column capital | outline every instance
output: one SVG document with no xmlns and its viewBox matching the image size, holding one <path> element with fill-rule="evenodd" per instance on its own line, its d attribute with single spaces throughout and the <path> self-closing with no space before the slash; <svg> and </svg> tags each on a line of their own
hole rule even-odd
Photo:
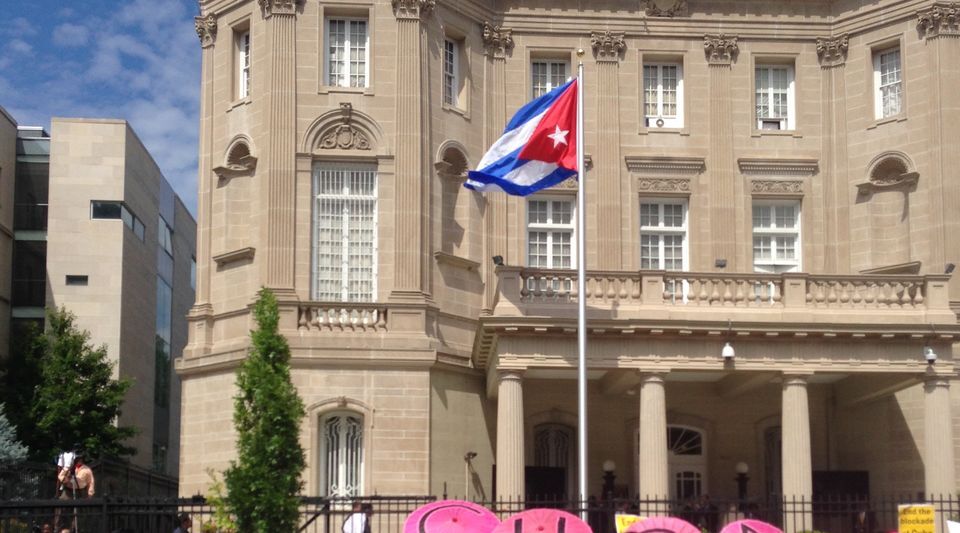
<svg viewBox="0 0 960 533">
<path fill-rule="evenodd" d="M 807 387 L 809 379 L 813 374 L 813 372 L 784 372 L 783 375 L 783 388 L 798 386 L 796 387 Z"/>
<path fill-rule="evenodd" d="M 419 20 L 430 13 L 434 9 L 436 4 L 436 0 L 392 0 L 392 4 L 396 19 L 408 19 Z"/>
<path fill-rule="evenodd" d="M 523 370 L 507 369 L 503 369 L 501 370 L 497 370 L 497 376 L 498 382 L 511 381 L 517 381 L 519 382 L 523 380 Z"/>
<path fill-rule="evenodd" d="M 712 65 L 731 65 L 738 55 L 739 49 L 737 36 L 730 36 L 723 34 L 704 34 L 704 49 L 708 63 Z"/>
<path fill-rule="evenodd" d="M 264 18 L 268 18 L 274 16 L 286 15 L 291 16 L 296 15 L 296 11 L 300 0 L 258 0 Z"/>
<path fill-rule="evenodd" d="M 194 19 L 196 32 L 200 40 L 201 47 L 206 48 L 212 46 L 216 39 L 218 27 L 216 18 L 212 13 L 205 16 L 196 16 Z"/>
<path fill-rule="evenodd" d="M 947 35 L 960 35 L 960 3 L 956 2 L 935 2 L 934 5 L 917 11 L 917 25 L 918 31 L 924 39 L 929 39 Z"/>
<path fill-rule="evenodd" d="M 647 371 L 639 370 L 638 374 L 642 385 L 647 384 L 664 384 L 666 376 L 669 372 L 665 371 Z"/>
<path fill-rule="evenodd" d="M 626 50 L 625 37 L 625 33 L 621 32 L 617 33 L 608 31 L 602 32 L 591 32 L 591 45 L 597 62 L 619 62 L 621 55 Z"/>
<path fill-rule="evenodd" d="M 846 60 L 849 43 L 847 34 L 843 34 L 835 37 L 818 37 L 816 43 L 817 52 L 821 67 L 825 68 L 830 67 L 843 65 Z"/>
<path fill-rule="evenodd" d="M 484 47 L 485 53 L 490 57 L 498 59 L 505 59 L 512 50 L 514 46 L 514 42 L 512 36 L 512 29 L 504 28 L 499 25 L 495 25 L 485 21 L 482 25 L 482 40 Z"/>
<path fill-rule="evenodd" d="M 929 392 L 939 388 L 949 389 L 952 375 L 933 373 L 932 372 L 924 375 L 923 379 L 924 385 L 924 389 Z"/>
</svg>

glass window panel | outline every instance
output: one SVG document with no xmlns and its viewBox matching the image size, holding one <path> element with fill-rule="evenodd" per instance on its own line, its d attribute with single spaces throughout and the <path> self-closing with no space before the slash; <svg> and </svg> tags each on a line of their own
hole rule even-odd
<svg viewBox="0 0 960 533">
<path fill-rule="evenodd" d="M 91 201 L 91 218 L 96 219 L 120 219 L 122 215 L 122 205 L 120 202 L 104 201 Z"/>
</svg>

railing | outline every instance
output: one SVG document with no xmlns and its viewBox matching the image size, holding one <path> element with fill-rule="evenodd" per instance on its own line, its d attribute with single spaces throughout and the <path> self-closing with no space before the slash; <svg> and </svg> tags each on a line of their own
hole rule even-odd
<svg viewBox="0 0 960 533">
<path fill-rule="evenodd" d="M 733 274 L 665 271 L 639 271 L 633 272 L 587 271 L 585 298 L 587 304 L 595 308 L 636 308 L 641 306 L 694 307 L 795 308 L 869 309 L 949 312 L 949 301 L 947 289 L 948 275 L 814 275 L 803 273 L 770 274 L 758 273 Z M 577 272 L 573 270 L 539 269 L 502 266 L 497 269 L 498 281 L 497 308 L 518 309 L 523 306 L 546 304 L 569 304 L 578 300 Z"/>
<path fill-rule="evenodd" d="M 385 306 L 376 304 L 354 303 L 309 303 L 300 305 L 298 309 L 298 329 L 302 331 L 355 332 L 378 332 L 387 330 L 387 310 Z"/>
<path fill-rule="evenodd" d="M 868 533 L 897 530 L 899 506 L 906 504 L 933 506 L 932 520 L 938 531 L 945 531 L 946 519 L 955 519 L 960 511 L 960 498 L 955 495 L 925 498 L 887 496 L 870 498 L 865 496 L 816 498 L 810 499 L 771 496 L 763 499 L 731 500 L 712 500 L 707 496 L 679 501 L 636 498 L 591 499 L 583 502 L 548 499 L 532 499 L 478 503 L 493 511 L 501 521 L 515 513 L 534 508 L 554 508 L 577 514 L 584 513 L 593 533 L 613 533 L 615 514 L 622 513 L 644 516 L 672 516 L 683 519 L 706 533 L 716 533 L 733 521 L 749 518 L 773 524 L 786 532 L 819 531 L 834 533 Z M 189 515 L 195 532 L 215 533 L 219 531 L 213 523 L 213 510 L 203 497 L 180 499 L 112 499 L 0 501 L 0 532 L 41 532 L 44 525 L 56 522 L 65 528 L 75 520 L 79 531 L 111 533 L 117 532 L 168 533 L 176 527 L 179 514 Z M 369 503 L 373 509 L 370 525 L 372 533 L 401 533 L 408 516 L 417 508 L 438 498 L 431 496 L 375 496 L 349 500 L 306 497 L 301 500 L 299 531 L 307 533 L 340 533 L 354 502 Z"/>
</svg>

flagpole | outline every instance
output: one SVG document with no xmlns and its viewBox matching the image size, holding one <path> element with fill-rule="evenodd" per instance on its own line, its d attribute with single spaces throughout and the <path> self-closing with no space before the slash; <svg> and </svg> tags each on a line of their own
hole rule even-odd
<svg viewBox="0 0 960 533">
<path fill-rule="evenodd" d="M 580 512 L 580 518 L 587 522 L 586 502 L 588 497 L 587 486 L 587 383 L 586 344 L 587 340 L 585 294 L 586 281 L 585 270 L 585 177 L 583 130 L 583 103 L 584 99 L 583 70 L 584 72 L 582 59 L 585 51 L 581 48 L 576 51 L 579 61 L 577 79 L 577 117 L 576 132 L 578 177 L 577 200 L 577 269 L 578 337 L 578 461 Z"/>
</svg>

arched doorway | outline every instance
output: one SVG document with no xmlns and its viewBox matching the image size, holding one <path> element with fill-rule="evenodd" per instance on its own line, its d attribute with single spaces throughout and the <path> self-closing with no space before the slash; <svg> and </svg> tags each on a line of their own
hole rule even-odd
<svg viewBox="0 0 960 533">
<path fill-rule="evenodd" d="M 575 452 L 576 448 L 575 433 L 573 428 L 564 424 L 546 423 L 535 426 L 533 439 L 534 465 L 538 471 L 538 475 L 533 477 L 545 480 L 549 479 L 549 483 L 543 483 L 542 487 L 528 486 L 528 493 L 535 498 L 542 498 L 560 500 L 564 500 L 577 491 L 572 485 L 575 481 L 574 468 L 576 464 Z"/>
<path fill-rule="evenodd" d="M 685 500 L 699 497 L 707 493 L 708 487 L 706 445 L 706 440 L 703 431 L 693 427 L 678 425 L 671 425 L 667 427 L 668 473 L 670 481 L 670 498 L 676 500 Z"/>
</svg>

